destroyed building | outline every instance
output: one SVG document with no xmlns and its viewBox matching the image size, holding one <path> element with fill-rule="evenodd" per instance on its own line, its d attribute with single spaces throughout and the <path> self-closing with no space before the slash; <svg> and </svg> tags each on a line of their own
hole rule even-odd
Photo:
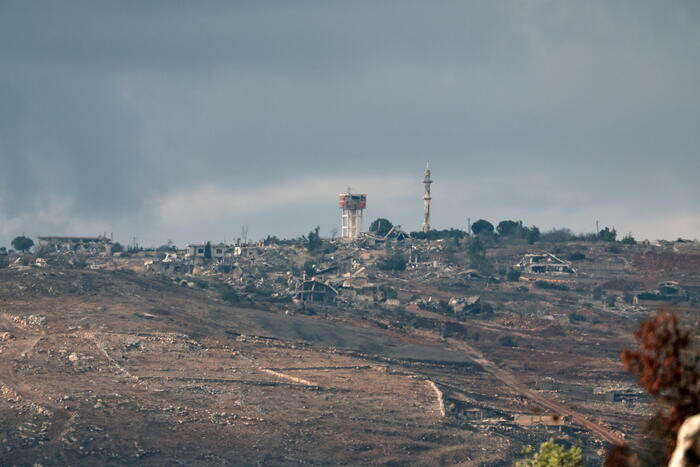
<svg viewBox="0 0 700 467">
<path fill-rule="evenodd" d="M 335 302 L 338 293 L 336 289 L 329 285 L 313 279 L 302 281 L 295 294 L 295 298 L 304 302 L 312 302 L 331 303 Z"/>
<path fill-rule="evenodd" d="M 550 253 L 542 253 L 538 254 L 527 254 L 522 258 L 520 262 L 513 266 L 517 269 L 526 274 L 575 274 L 576 272 L 569 262 L 561 259 Z"/>
<path fill-rule="evenodd" d="M 366 210 L 367 198 L 367 194 L 352 194 L 348 188 L 348 192 L 339 194 L 339 206 L 341 210 L 341 238 L 348 240 L 352 240 L 357 238 L 362 230 L 364 208 Z"/>
<path fill-rule="evenodd" d="M 205 258 L 207 243 L 198 243 L 194 244 L 187 244 L 187 255 L 192 258 Z M 222 260 L 225 257 L 228 247 L 225 243 L 220 243 L 218 244 L 210 244 L 211 254 L 211 258 L 218 261 Z"/>
<path fill-rule="evenodd" d="M 74 251 L 81 250 L 105 250 L 111 245 L 112 240 L 106 236 L 88 237 L 66 236 L 40 236 L 38 239 L 39 249 L 48 249 L 57 251 L 64 250 Z"/>
</svg>

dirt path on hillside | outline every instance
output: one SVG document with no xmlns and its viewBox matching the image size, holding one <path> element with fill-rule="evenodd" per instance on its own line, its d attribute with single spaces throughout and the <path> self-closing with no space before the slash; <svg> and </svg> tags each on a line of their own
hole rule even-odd
<svg viewBox="0 0 700 467">
<path fill-rule="evenodd" d="M 518 381 L 516 377 L 508 371 L 498 367 L 484 356 L 481 352 L 462 342 L 450 339 L 450 344 L 462 350 L 467 357 L 474 362 L 479 364 L 487 372 L 512 389 L 542 406 L 561 416 L 569 416 L 573 422 L 584 427 L 609 443 L 618 444 L 625 444 L 624 438 L 618 433 L 590 420 L 580 413 L 558 402 L 547 398 L 538 392 L 529 388 L 524 384 Z"/>
</svg>

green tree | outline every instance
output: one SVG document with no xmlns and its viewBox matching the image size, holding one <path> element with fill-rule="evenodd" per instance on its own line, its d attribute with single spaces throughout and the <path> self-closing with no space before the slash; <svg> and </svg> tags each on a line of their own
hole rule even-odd
<svg viewBox="0 0 700 467">
<path fill-rule="evenodd" d="M 498 223 L 497 230 L 500 236 L 510 236 L 516 234 L 520 230 L 521 224 L 518 222 L 510 220 L 504 220 Z"/>
<path fill-rule="evenodd" d="M 20 251 L 25 252 L 31 248 L 34 244 L 32 239 L 23 235 L 19 236 L 12 240 L 11 244 L 13 248 Z"/>
<path fill-rule="evenodd" d="M 486 249 L 482 241 L 478 237 L 470 238 L 467 249 L 467 253 L 471 267 L 476 269 L 483 273 L 491 273 L 491 264 L 485 256 Z"/>
<path fill-rule="evenodd" d="M 507 271 L 507 272 L 506 276 L 508 281 L 513 282 L 518 282 L 520 278 L 521 274 L 521 271 L 517 269 L 511 268 Z"/>
<path fill-rule="evenodd" d="M 211 259 L 212 257 L 211 247 L 211 243 L 208 241 L 205 246 L 204 257 L 206 259 Z"/>
<path fill-rule="evenodd" d="M 533 244 L 538 241 L 539 241 L 541 235 L 540 232 L 539 228 L 535 226 L 534 226 L 527 228 L 526 234 L 525 236 L 528 243 L 529 244 Z"/>
<path fill-rule="evenodd" d="M 379 218 L 374 220 L 370 226 L 369 231 L 374 233 L 379 236 L 386 236 L 393 227 L 393 224 L 389 220 L 385 218 Z"/>
<path fill-rule="evenodd" d="M 583 457 L 581 448 L 573 446 L 566 450 L 563 446 L 556 443 L 553 438 L 541 444 L 538 452 L 534 453 L 532 457 L 516 462 L 516 467 L 579 467 L 583 466 Z M 523 454 L 529 454 L 533 451 L 531 446 L 528 446 L 523 450 Z"/>
<path fill-rule="evenodd" d="M 634 245 L 637 243 L 635 238 L 633 237 L 631 233 L 629 233 L 629 234 L 622 238 L 621 243 L 624 244 L 630 245 Z"/>
<path fill-rule="evenodd" d="M 124 247 L 118 242 L 116 242 L 112 245 L 111 249 L 112 253 L 124 252 Z"/>
<path fill-rule="evenodd" d="M 319 232 L 320 232 L 320 227 L 318 226 L 308 234 L 307 247 L 308 251 L 312 252 L 316 250 L 320 247 L 322 243 Z"/>
<path fill-rule="evenodd" d="M 382 259 L 377 262 L 377 267 L 382 270 L 401 271 L 406 270 L 407 261 L 406 257 L 399 251 L 395 251 L 395 252 L 388 254 Z"/>
<path fill-rule="evenodd" d="M 616 239 L 617 233 L 615 229 L 610 229 L 610 228 L 606 226 L 605 228 L 599 231 L 598 235 L 598 239 L 605 241 L 614 242 Z"/>
<path fill-rule="evenodd" d="M 494 225 L 484 219 L 480 219 L 472 224 L 471 228 L 473 233 L 477 235 L 482 234 L 492 234 L 494 231 Z"/>
</svg>

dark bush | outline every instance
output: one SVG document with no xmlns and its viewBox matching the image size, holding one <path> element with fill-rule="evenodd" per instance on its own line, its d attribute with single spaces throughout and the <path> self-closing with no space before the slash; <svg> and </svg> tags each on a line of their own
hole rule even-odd
<svg viewBox="0 0 700 467">
<path fill-rule="evenodd" d="M 508 347 L 514 347 L 516 346 L 516 342 L 514 338 L 508 335 L 502 335 L 498 340 L 498 341 L 501 346 Z"/>
<path fill-rule="evenodd" d="M 582 314 L 575 312 L 573 312 L 569 314 L 569 320 L 571 323 L 578 322 L 586 321 L 586 316 Z"/>
<path fill-rule="evenodd" d="M 630 233 L 630 234 L 629 234 L 622 238 L 621 243 L 623 244 L 630 245 L 634 245 L 637 243 L 635 238 Z"/>
<path fill-rule="evenodd" d="M 585 259 L 586 257 L 586 255 L 584 253 L 580 252 L 576 252 L 569 255 L 568 258 L 571 261 L 580 261 Z"/>
<path fill-rule="evenodd" d="M 611 229 L 608 227 L 606 227 L 598 232 L 598 239 L 602 241 L 606 241 L 613 242 L 616 240 L 617 233 L 615 229 Z"/>
<path fill-rule="evenodd" d="M 619 278 L 607 281 L 600 286 L 606 290 L 612 290 L 627 291 L 639 289 L 643 286 L 642 282 L 635 280 L 631 280 Z"/>
<path fill-rule="evenodd" d="M 521 274 L 521 271 L 517 269 L 511 268 L 510 268 L 507 273 L 507 280 L 511 282 L 518 282 L 520 278 Z"/>
<path fill-rule="evenodd" d="M 567 291 L 571 289 L 565 284 L 553 282 L 542 280 L 537 280 L 535 283 L 535 287 L 542 289 L 557 290 Z"/>
<path fill-rule="evenodd" d="M 541 240 L 548 242 L 567 242 L 573 240 L 575 237 L 571 230 L 567 228 L 560 228 L 558 229 L 552 229 L 546 232 L 541 235 Z"/>
<path fill-rule="evenodd" d="M 313 252 L 317 250 L 321 246 L 322 242 L 319 232 L 320 232 L 320 227 L 318 226 L 308 234 L 307 247 L 308 251 Z"/>
<path fill-rule="evenodd" d="M 529 244 L 533 244 L 538 241 L 539 241 L 541 236 L 539 228 L 535 226 L 534 226 L 527 228 L 525 233 L 525 237 L 528 243 Z"/>
<path fill-rule="evenodd" d="M 616 295 L 607 295 L 605 301 L 607 306 L 614 308 L 616 303 L 617 297 Z"/>
<path fill-rule="evenodd" d="M 467 232 L 458 229 L 450 228 L 452 229 L 438 230 L 431 230 L 427 232 L 411 232 L 409 237 L 421 240 L 428 240 L 451 239 L 460 239 L 464 238 L 468 236 Z"/>
<path fill-rule="evenodd" d="M 613 244 L 607 248 L 606 251 L 610 253 L 617 254 L 621 253 L 622 251 L 621 247 L 620 246 L 616 244 Z"/>
<path fill-rule="evenodd" d="M 218 291 L 220 294 L 222 300 L 231 305 L 237 305 L 242 302 L 242 298 L 233 287 L 226 284 L 222 284 L 218 286 Z"/>
<path fill-rule="evenodd" d="M 385 257 L 377 262 L 377 267 L 382 270 L 401 271 L 406 270 L 407 261 L 406 257 L 401 253 L 397 251 L 392 254 Z"/>
<path fill-rule="evenodd" d="M 593 290 L 593 298 L 596 300 L 601 300 L 604 294 L 604 291 L 602 286 L 596 286 Z"/>
</svg>

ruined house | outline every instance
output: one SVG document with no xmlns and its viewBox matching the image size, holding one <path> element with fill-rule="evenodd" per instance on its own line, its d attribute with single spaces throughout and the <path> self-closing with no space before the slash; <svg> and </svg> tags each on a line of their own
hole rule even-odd
<svg viewBox="0 0 700 467">
<path fill-rule="evenodd" d="M 568 261 L 563 260 L 550 253 L 543 253 L 539 254 L 527 254 L 513 267 L 526 274 L 575 274 L 576 272 Z"/>
<path fill-rule="evenodd" d="M 40 249 L 51 249 L 56 251 L 65 250 L 73 251 L 84 250 L 93 250 L 104 251 L 111 246 L 112 240 L 106 236 L 88 237 L 60 236 L 42 236 L 37 238 Z"/>
<path fill-rule="evenodd" d="M 187 255 L 191 258 L 204 258 L 206 249 L 206 243 L 201 243 L 197 244 L 187 244 Z M 225 256 L 228 246 L 222 242 L 218 244 L 211 244 L 211 256 L 213 260 L 221 261 Z"/>
<path fill-rule="evenodd" d="M 336 289 L 329 285 L 313 279 L 302 281 L 293 297 L 304 302 L 310 302 L 331 303 L 335 302 L 338 293 Z"/>
</svg>

